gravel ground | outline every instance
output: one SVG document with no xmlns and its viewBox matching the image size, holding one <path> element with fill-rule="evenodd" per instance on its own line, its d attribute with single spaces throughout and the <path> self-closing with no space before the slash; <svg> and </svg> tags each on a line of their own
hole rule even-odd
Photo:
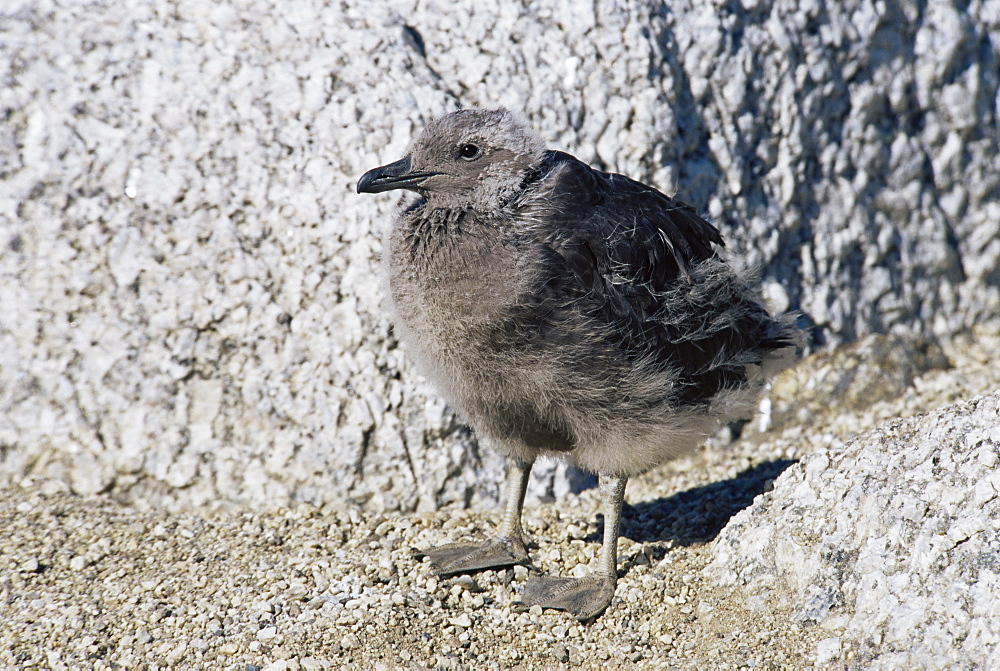
<svg viewBox="0 0 1000 671">
<path fill-rule="evenodd" d="M 24 491 L 6 491 L 0 513 L 0 526 L 9 531 L 3 543 L 0 595 L 8 612 L 0 639 L 0 664 L 11 667 L 132 667 L 142 663 L 165 666 L 301 668 L 430 666 L 448 668 L 622 664 L 633 662 L 731 667 L 806 663 L 812 634 L 790 625 L 779 612 L 749 623 L 740 609 L 727 609 L 699 574 L 708 560 L 705 541 L 717 532 L 722 518 L 712 500 L 719 485 L 631 507 L 621 544 L 623 578 L 610 611 L 593 625 L 585 627 L 563 613 L 518 610 L 513 604 L 529 573 L 525 568 L 440 581 L 412 558 L 411 548 L 476 536 L 483 516 L 469 511 L 383 518 L 348 512 L 325 513 L 309 506 L 263 514 L 227 515 L 210 519 L 186 514 L 170 516 L 136 511 L 99 498 L 47 497 Z M 587 492 L 528 512 L 525 528 L 540 546 L 533 554 L 540 569 L 563 573 L 594 557 L 597 548 L 596 497 Z M 716 606 L 711 618 L 701 617 L 706 603 Z"/>
<path fill-rule="evenodd" d="M 486 668 L 641 665 L 684 668 L 807 667 L 825 631 L 796 623 L 790 613 L 778 610 L 751 614 L 703 576 L 711 542 L 734 514 L 749 505 L 794 459 L 877 424 L 883 416 L 915 415 L 947 402 L 1000 387 L 999 373 L 986 362 L 1000 344 L 1000 333 L 979 331 L 936 349 L 905 340 L 877 337 L 810 359 L 775 384 L 771 430 L 762 434 L 749 426 L 738 441 L 716 440 L 693 456 L 664 465 L 632 482 L 627 495 L 617 596 L 605 615 L 587 627 L 558 612 L 520 611 L 513 604 L 529 573 L 526 567 L 440 581 L 412 556 L 412 548 L 477 537 L 496 513 L 448 510 L 436 513 L 389 515 L 303 506 L 261 513 L 221 511 L 206 516 L 135 510 L 105 497 L 80 498 L 61 493 L 43 494 L 29 482 L 3 491 L 0 506 L 0 667 L 15 668 L 201 667 L 294 669 L 407 667 Z M 600 529 L 597 492 L 590 490 L 527 509 L 525 527 L 538 546 L 531 553 L 539 570 L 566 574 L 595 557 Z M 871 389 L 866 372 L 902 382 Z M 808 412 L 800 417 L 785 400 L 794 396 Z M 872 402 L 852 405 L 850 399 L 863 397 Z"/>
</svg>

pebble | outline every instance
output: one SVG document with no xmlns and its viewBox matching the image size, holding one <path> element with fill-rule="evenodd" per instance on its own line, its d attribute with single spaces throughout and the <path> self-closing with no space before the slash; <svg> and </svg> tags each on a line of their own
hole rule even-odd
<svg viewBox="0 0 1000 671">
<path fill-rule="evenodd" d="M 453 626 L 459 627 L 468 628 L 472 626 L 472 621 L 468 613 L 463 613 L 456 617 L 448 618 L 448 622 Z"/>
</svg>

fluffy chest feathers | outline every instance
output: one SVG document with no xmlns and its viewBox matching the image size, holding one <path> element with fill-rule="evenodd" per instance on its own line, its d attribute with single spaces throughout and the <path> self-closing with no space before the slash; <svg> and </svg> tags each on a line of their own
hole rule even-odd
<svg viewBox="0 0 1000 671">
<path fill-rule="evenodd" d="M 531 287 L 537 273 L 533 253 L 511 235 L 509 223 L 500 216 L 486 217 L 471 210 L 433 209 L 419 205 L 403 213 L 392 232 L 389 243 L 388 271 L 390 291 L 396 312 L 404 327 L 402 334 L 407 341 L 405 330 L 413 331 L 428 350 L 451 351 L 451 345 L 460 339 L 466 348 L 477 340 L 486 340 L 511 317 L 511 309 Z"/>
</svg>

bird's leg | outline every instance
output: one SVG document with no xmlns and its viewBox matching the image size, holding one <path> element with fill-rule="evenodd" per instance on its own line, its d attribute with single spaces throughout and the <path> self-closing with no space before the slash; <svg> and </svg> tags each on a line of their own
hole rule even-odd
<svg viewBox="0 0 1000 671">
<path fill-rule="evenodd" d="M 628 476 L 603 474 L 600 477 L 600 491 L 604 508 L 604 534 L 599 562 L 595 573 L 584 578 L 564 578 L 548 576 L 531 576 L 522 595 L 522 603 L 526 606 L 539 605 L 543 607 L 569 611 L 581 621 L 588 621 L 600 615 L 610 603 L 614 595 L 617 579 L 617 545 L 624 494 Z"/>
<path fill-rule="evenodd" d="M 528 562 L 529 558 L 524 545 L 521 515 L 532 463 L 511 460 L 508 467 L 505 512 L 499 528 L 499 537 L 493 540 L 475 543 L 456 543 L 425 550 L 418 554 L 428 557 L 441 576 L 445 576 L 511 566 Z"/>
</svg>

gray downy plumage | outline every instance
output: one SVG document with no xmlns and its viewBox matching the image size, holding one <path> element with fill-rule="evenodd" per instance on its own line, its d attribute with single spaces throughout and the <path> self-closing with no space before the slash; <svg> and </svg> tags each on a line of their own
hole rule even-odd
<svg viewBox="0 0 1000 671">
<path fill-rule="evenodd" d="M 532 577 L 521 596 L 524 604 L 567 609 L 583 621 L 597 617 L 610 603 L 615 586 L 618 526 L 627 478 L 691 450 L 722 423 L 751 416 L 767 378 L 793 361 L 804 337 L 788 317 L 773 318 L 762 305 L 753 280 L 729 267 L 716 251 L 724 244 L 718 230 L 687 205 L 622 175 L 597 171 L 564 152 L 547 151 L 538 136 L 507 109 L 458 111 L 429 123 L 402 160 L 367 172 L 358 182 L 358 193 L 404 188 L 419 195 L 398 214 L 389 236 L 386 264 L 397 333 L 416 363 L 484 440 L 509 458 L 508 503 L 497 540 L 426 550 L 433 564 L 445 575 L 528 562 L 519 517 L 531 464 L 540 454 L 556 455 L 599 475 L 606 506 L 604 543 L 598 572 L 587 579 Z"/>
</svg>

